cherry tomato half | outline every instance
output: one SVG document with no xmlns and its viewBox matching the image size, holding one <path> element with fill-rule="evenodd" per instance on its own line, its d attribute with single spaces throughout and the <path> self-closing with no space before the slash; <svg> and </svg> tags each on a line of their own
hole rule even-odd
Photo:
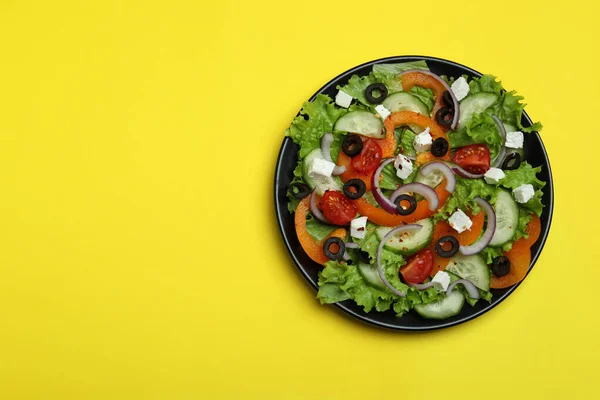
<svg viewBox="0 0 600 400">
<path fill-rule="evenodd" d="M 430 249 L 424 249 L 411 258 L 407 265 L 403 266 L 400 271 L 405 282 L 413 284 L 422 283 L 430 274 L 433 268 L 433 254 Z"/>
<path fill-rule="evenodd" d="M 337 225 L 346 225 L 356 216 L 357 212 L 355 207 L 346 196 L 339 192 L 335 191 L 326 191 L 321 199 L 320 204 L 323 213 L 328 220 Z"/>
<path fill-rule="evenodd" d="M 357 170 L 364 173 L 374 171 L 379 165 L 382 158 L 382 151 L 381 147 L 376 140 L 370 139 L 363 142 L 363 149 L 357 156 L 353 157 L 352 162 L 352 166 Z"/>
<path fill-rule="evenodd" d="M 467 171 L 474 174 L 482 174 L 488 171 L 490 167 L 490 153 L 488 147 L 482 144 L 475 144 L 473 145 L 465 146 L 456 151 L 451 160 Z"/>
</svg>

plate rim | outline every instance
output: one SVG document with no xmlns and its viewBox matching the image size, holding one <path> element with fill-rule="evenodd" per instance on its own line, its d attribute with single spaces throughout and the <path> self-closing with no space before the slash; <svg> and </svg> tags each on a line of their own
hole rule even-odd
<svg viewBox="0 0 600 400">
<path fill-rule="evenodd" d="M 517 289 L 527 277 L 537 262 L 547 240 L 552 225 L 554 205 L 554 190 L 552 170 L 549 157 L 543 141 L 537 130 L 535 134 L 538 138 L 541 145 L 542 155 L 545 160 L 549 178 L 545 189 L 549 191 L 549 204 L 545 205 L 548 212 L 548 224 L 542 231 L 539 246 L 533 255 L 526 275 L 522 281 L 511 287 L 494 302 L 482 309 L 472 313 L 460 319 L 444 323 L 441 319 L 439 324 L 429 326 L 401 326 L 371 319 L 354 311 L 340 302 L 333 303 L 333 305 L 362 323 L 399 332 L 418 332 L 431 331 L 459 325 L 474 319 L 488 312 L 501 303 Z M 365 67 L 388 62 L 401 62 L 416 58 L 422 60 L 447 64 L 467 70 L 475 75 L 482 76 L 480 72 L 472 68 L 451 60 L 431 56 L 412 55 L 390 56 L 376 59 L 362 63 L 338 74 L 323 85 L 307 101 L 312 101 L 327 88 L 343 76 L 350 74 Z M 282 210 L 279 204 L 277 193 L 279 188 L 278 176 L 282 166 L 284 149 L 292 140 L 288 137 L 284 137 L 278 153 L 274 177 L 274 199 L 275 211 L 278 229 L 283 239 L 288 254 L 301 274 L 313 289 L 318 290 L 318 285 L 314 283 L 293 252 L 291 244 L 283 229 L 282 218 L 282 213 L 288 212 L 287 207 Z M 534 123 L 524 109 L 523 115 L 530 125 Z"/>
</svg>

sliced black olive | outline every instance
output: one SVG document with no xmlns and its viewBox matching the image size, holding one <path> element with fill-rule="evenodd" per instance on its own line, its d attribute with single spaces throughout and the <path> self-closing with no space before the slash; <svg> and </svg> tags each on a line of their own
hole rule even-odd
<svg viewBox="0 0 600 400">
<path fill-rule="evenodd" d="M 447 153 L 449 149 L 449 145 L 447 140 L 443 137 L 439 137 L 433 141 L 430 151 L 436 157 L 442 157 Z"/>
<path fill-rule="evenodd" d="M 436 122 L 441 125 L 448 126 L 452 124 L 452 121 L 454 117 L 454 111 L 452 108 L 446 107 L 442 107 L 437 111 L 435 116 Z"/>
<path fill-rule="evenodd" d="M 347 259 L 349 260 L 346 260 L 347 265 L 352 265 L 353 261 L 352 259 Z"/>
<path fill-rule="evenodd" d="M 312 191 L 310 187 L 306 184 L 299 182 L 294 182 L 289 185 L 289 191 L 291 195 L 297 199 L 302 199 L 310 195 L 311 191 Z"/>
<path fill-rule="evenodd" d="M 355 179 L 351 179 L 346 182 L 343 186 L 343 192 L 348 198 L 353 200 L 357 199 L 361 197 L 365 194 L 366 190 L 366 186 L 365 182 L 360 179 L 356 178 Z"/>
<path fill-rule="evenodd" d="M 492 271 L 495 276 L 500 277 L 507 275 L 510 271 L 510 261 L 507 257 L 503 256 L 499 256 L 494 259 L 492 265 Z"/>
<path fill-rule="evenodd" d="M 342 144 L 342 151 L 350 157 L 357 155 L 362 151 L 363 145 L 362 139 L 357 135 L 347 135 Z"/>
<path fill-rule="evenodd" d="M 382 102 L 388 95 L 388 91 L 386 86 L 380 83 L 375 83 L 368 86 L 365 91 L 365 96 L 368 102 L 374 104 L 378 104 Z M 379 91 L 379 96 L 375 97 L 373 95 L 375 91 Z"/>
<path fill-rule="evenodd" d="M 345 252 L 345 243 L 340 238 L 336 237 L 330 237 L 324 242 L 323 248 L 325 255 L 331 260 L 341 260 Z M 336 249 L 337 247 L 337 251 L 333 251 L 332 249 Z"/>
<path fill-rule="evenodd" d="M 449 91 L 444 91 L 442 98 L 444 103 L 449 107 L 453 107 L 454 105 L 454 103 L 451 94 L 450 95 Z"/>
<path fill-rule="evenodd" d="M 359 261 L 363 263 L 369 264 L 370 262 L 370 258 L 368 253 L 364 251 L 361 250 L 359 253 Z"/>
<path fill-rule="evenodd" d="M 502 169 L 505 170 L 513 170 L 518 169 L 521 163 L 521 156 L 520 154 L 515 152 L 508 155 L 505 159 L 502 165 Z"/>
<path fill-rule="evenodd" d="M 437 242 L 435 246 L 435 250 L 437 254 L 441 257 L 447 258 L 451 257 L 456 254 L 459 250 L 460 245 L 458 241 L 455 237 L 448 235 L 449 236 L 444 236 L 440 238 Z M 448 250 L 444 250 L 444 246 L 448 242 L 452 247 Z"/>
<path fill-rule="evenodd" d="M 401 194 L 393 201 L 396 205 L 396 212 L 401 215 L 408 215 L 414 212 L 417 207 L 417 203 L 414 197 L 407 194 Z M 406 208 L 400 204 L 403 202 L 408 202 L 409 206 Z"/>
</svg>

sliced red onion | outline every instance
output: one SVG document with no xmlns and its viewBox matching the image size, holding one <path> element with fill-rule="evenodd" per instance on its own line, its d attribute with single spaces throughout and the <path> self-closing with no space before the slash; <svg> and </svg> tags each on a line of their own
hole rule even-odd
<svg viewBox="0 0 600 400">
<path fill-rule="evenodd" d="M 345 245 L 346 249 L 357 249 L 359 248 L 359 244 L 358 243 L 350 242 L 346 242 Z"/>
<path fill-rule="evenodd" d="M 321 150 L 325 159 L 328 161 L 333 162 L 331 158 L 331 145 L 334 139 L 333 135 L 330 133 L 325 133 L 321 139 L 320 146 L 321 144 Z M 346 166 L 338 166 L 336 165 L 333 170 L 332 175 L 337 176 L 343 174 L 346 170 Z"/>
<path fill-rule="evenodd" d="M 441 83 L 449 93 L 451 97 L 453 102 L 454 114 L 452 122 L 450 126 L 451 130 L 456 130 L 459 120 L 459 102 L 456 97 L 451 88 L 446 82 L 445 80 L 438 75 L 432 72 L 427 70 L 416 69 L 412 69 L 399 73 L 398 78 L 405 74 L 418 72 L 432 77 Z"/>
<path fill-rule="evenodd" d="M 371 181 L 372 193 L 375 199 L 380 206 L 388 213 L 395 214 L 397 209 L 395 204 L 391 200 L 384 196 L 380 188 L 379 179 L 381 173 L 384 167 L 389 164 L 394 162 L 395 158 L 389 158 L 384 160 L 377 169 L 373 175 Z"/>
<path fill-rule="evenodd" d="M 442 162 L 437 161 L 433 161 L 428 163 L 421 167 L 420 172 L 423 176 L 427 176 L 431 173 L 436 170 L 441 172 L 444 176 L 446 180 L 446 184 L 445 188 L 449 193 L 453 193 L 456 187 L 456 180 L 454 174 L 452 170 L 449 166 Z"/>
<path fill-rule="evenodd" d="M 457 284 L 462 284 L 465 289 L 466 289 L 469 296 L 470 297 L 474 299 L 479 299 L 480 295 L 479 291 L 475 285 L 470 281 L 465 279 L 460 279 L 451 283 L 448 287 L 445 295 L 449 295 Z"/>
<path fill-rule="evenodd" d="M 316 199 L 317 197 L 317 188 L 316 188 L 312 191 L 311 195 L 310 204 L 310 211 L 315 218 L 321 222 L 326 224 L 335 225 L 330 221 L 328 220 L 319 208 L 318 208 Z"/>
<path fill-rule="evenodd" d="M 344 261 L 347 261 L 351 259 L 351 258 L 348 252 L 346 251 L 348 250 L 345 250 L 343 255 L 342 257 Z"/>
<path fill-rule="evenodd" d="M 409 286 L 413 287 L 419 290 L 426 290 L 434 286 L 435 284 L 435 283 L 431 281 L 427 283 L 417 284 L 409 284 Z"/>
<path fill-rule="evenodd" d="M 493 167 L 499 167 L 503 162 L 506 151 L 505 143 L 506 139 L 506 131 L 504 126 L 500 119 L 496 115 L 492 115 L 492 119 L 493 118 L 499 130 L 500 135 L 502 139 L 501 147 L 492 164 Z"/>
<path fill-rule="evenodd" d="M 429 186 L 422 183 L 413 182 L 401 186 L 392 193 L 389 200 L 395 205 L 394 200 L 399 196 L 406 193 L 410 193 L 410 192 L 419 194 L 427 200 L 429 209 L 433 211 L 437 210 L 439 202 L 438 196 L 434 189 Z"/>
<path fill-rule="evenodd" d="M 469 179 L 478 179 L 483 178 L 484 174 L 473 174 L 465 170 L 461 167 L 456 164 L 448 162 L 445 163 L 451 168 L 453 172 L 461 176 L 462 177 Z"/>
<path fill-rule="evenodd" d="M 464 246 L 460 245 L 459 252 L 464 255 L 471 255 L 480 253 L 490 242 L 495 232 L 496 226 L 496 216 L 494 211 L 492 207 L 489 202 L 480 197 L 476 197 L 474 200 L 483 210 L 486 214 L 487 222 L 487 226 L 485 231 L 481 237 L 474 243 L 470 245 Z"/>
<path fill-rule="evenodd" d="M 384 245 L 389 238 L 394 235 L 400 233 L 408 232 L 412 232 L 420 230 L 423 226 L 416 224 L 410 224 L 406 225 L 400 226 L 391 230 L 384 236 L 379 244 L 376 258 L 378 273 L 380 278 L 385 285 L 395 294 L 401 297 L 405 297 L 406 294 L 395 288 L 387 279 L 382 269 L 381 262 L 381 258 L 382 252 Z"/>
</svg>

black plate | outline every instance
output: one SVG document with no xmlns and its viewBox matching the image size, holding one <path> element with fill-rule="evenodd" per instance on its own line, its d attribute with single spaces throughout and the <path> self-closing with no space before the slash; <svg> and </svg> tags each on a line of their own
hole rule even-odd
<svg viewBox="0 0 600 400">
<path fill-rule="evenodd" d="M 323 268 L 308 257 L 300 246 L 295 232 L 293 215 L 288 212 L 286 193 L 288 186 L 292 179 L 297 160 L 298 147 L 288 138 L 284 138 L 278 158 L 275 174 L 275 205 L 277 221 L 286 246 L 294 262 L 302 274 L 313 287 L 317 290 L 318 272 Z M 367 313 L 351 299 L 335 304 L 340 309 L 364 322 L 386 328 L 409 331 L 422 331 L 450 327 L 470 320 L 488 311 L 501 302 L 520 285 L 500 290 L 492 289 L 493 297 L 491 304 L 481 300 L 474 308 L 466 304 L 457 316 L 440 321 L 424 319 L 412 311 L 398 319 L 392 309 L 382 313 L 374 311 Z M 366 75 L 370 73 L 373 65 L 383 63 L 392 63 L 425 60 L 431 71 L 438 74 L 457 77 L 464 74 L 479 77 L 480 73 L 470 68 L 454 62 L 438 58 L 418 56 L 398 56 L 371 61 L 344 72 L 325 85 L 311 97 L 311 101 L 319 94 L 326 94 L 333 98 L 337 92 L 336 85 L 345 85 L 353 74 Z M 540 136 L 536 133 L 525 135 L 525 156 L 527 161 L 534 166 L 543 166 L 539 177 L 548 184 L 543 188 L 543 202 L 546 206 L 541 217 L 542 228 L 540 238 L 532 247 L 532 262 L 528 274 L 539 256 L 549 233 L 553 209 L 553 184 L 549 160 Z M 531 126 L 532 122 L 528 115 L 524 112 L 522 120 L 523 127 Z"/>
</svg>

